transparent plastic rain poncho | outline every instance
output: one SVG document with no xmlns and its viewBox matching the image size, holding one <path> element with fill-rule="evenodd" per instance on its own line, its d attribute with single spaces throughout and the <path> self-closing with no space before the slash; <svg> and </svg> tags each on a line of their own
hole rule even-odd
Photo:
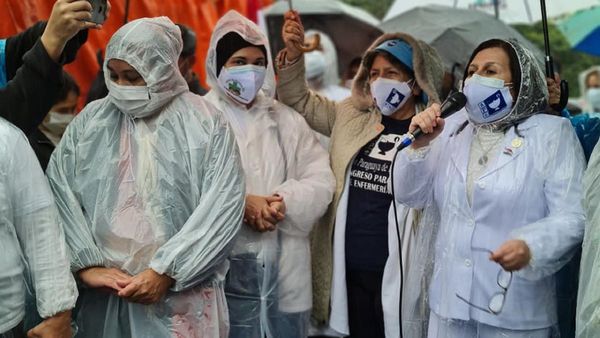
<svg viewBox="0 0 600 338">
<path fill-rule="evenodd" d="M 209 85 L 213 88 L 206 98 L 217 106 L 232 126 L 239 146 L 244 170 L 246 175 L 246 194 L 266 196 L 277 194 L 283 197 L 287 208 L 285 220 L 278 223 L 276 231 L 259 233 L 247 224 L 243 225 L 230 258 L 231 264 L 226 283 L 226 293 L 230 313 L 231 329 L 230 337 L 261 337 L 306 337 L 312 301 L 309 236 L 312 227 L 325 211 L 332 197 L 335 183 L 329 164 L 328 154 L 319 144 L 314 133 L 299 114 L 274 99 L 275 79 L 268 40 L 256 25 L 236 12 L 231 11 L 219 20 L 212 35 L 206 67 Z M 252 44 L 266 46 L 268 59 L 267 72 L 264 85 L 250 108 L 238 104 L 225 93 L 217 83 L 216 57 L 216 45 L 223 36 L 233 31 Z"/>
<path fill-rule="evenodd" d="M 107 48 L 105 66 L 106 81 L 110 81 L 107 63 L 113 59 L 123 60 L 135 68 L 148 84 L 151 101 L 147 107 L 148 118 L 134 118 L 120 111 L 108 97 L 92 103 L 71 123 L 51 159 L 47 173 L 57 201 L 72 259 L 71 267 L 74 272 L 93 266 L 115 267 L 133 276 L 149 268 L 176 280 L 171 289 L 161 301 L 152 305 L 143 305 L 129 302 L 112 293 L 83 287 L 75 318 L 79 327 L 79 337 L 204 337 L 227 337 L 228 319 L 223 287 L 228 264 L 226 260 L 240 226 L 244 202 L 244 180 L 234 136 L 230 128 L 214 107 L 198 96 L 191 94 L 177 67 L 177 61 L 182 45 L 179 29 L 167 18 L 136 20 L 122 27 L 111 39 Z"/>
<path fill-rule="evenodd" d="M 584 205 L 587 217 L 586 222 L 585 236 L 583 244 L 580 272 L 579 289 L 577 305 L 576 332 L 577 337 L 586 338 L 597 337 L 600 330 L 600 231 L 600 200 L 599 196 L 600 188 L 600 147 L 596 146 L 589 161 L 587 170 L 584 179 Z"/>
<path fill-rule="evenodd" d="M 324 70 L 322 74 L 319 70 L 317 73 L 321 73 L 318 77 L 320 82 L 321 88 L 311 88 L 331 100 L 337 101 L 341 101 L 351 95 L 350 90 L 340 85 L 340 80 L 338 66 L 338 58 L 336 48 L 332 39 L 326 34 L 317 30 L 309 30 L 304 34 L 308 37 L 318 34 L 320 38 L 321 49 L 306 53 L 305 55 L 306 73 L 310 80 L 313 61 L 320 65 L 324 66 Z"/>
<path fill-rule="evenodd" d="M 516 43 L 510 42 L 518 57 L 522 75 L 519 96 L 509 116 L 491 128 L 506 129 L 493 150 L 492 159 L 478 176 L 472 178 L 472 201 L 467 194 L 470 173 L 478 163 L 470 157 L 477 127 L 468 122 L 466 111 L 461 111 L 447 119 L 443 133 L 428 146 L 416 150 L 409 148 L 400 153 L 394 170 L 397 201 L 416 208 L 433 207 L 439 209 L 439 226 L 433 259 L 421 263 L 433 265 L 428 298 L 432 312 L 429 324 L 429 337 L 550 337 L 557 322 L 556 305 L 555 274 L 570 258 L 583 236 L 584 216 L 581 202 L 582 194 L 582 179 L 585 163 L 581 147 L 568 120 L 558 117 L 537 113 L 546 106 L 547 94 L 543 74 L 532 55 Z M 495 315 L 487 311 L 494 295 L 502 293 L 508 274 L 497 264 L 489 259 L 490 254 L 511 238 L 525 241 L 531 251 L 532 259 L 526 267 L 513 273 L 506 292 L 502 310 Z M 406 294 L 423 294 L 418 285 L 407 283 Z M 484 309 L 481 310 L 469 305 L 458 296 Z"/>
<path fill-rule="evenodd" d="M 73 308 L 77 297 L 77 288 L 69 269 L 69 261 L 63 233 L 59 226 L 58 216 L 50 188 L 34 153 L 22 132 L 5 120 L 0 118 L 0 248 L 2 252 L 0 256 L 0 337 L 10 337 L 10 331 L 23 320 L 25 313 L 25 295 L 35 297 L 39 316 L 45 318 Z"/>
</svg>

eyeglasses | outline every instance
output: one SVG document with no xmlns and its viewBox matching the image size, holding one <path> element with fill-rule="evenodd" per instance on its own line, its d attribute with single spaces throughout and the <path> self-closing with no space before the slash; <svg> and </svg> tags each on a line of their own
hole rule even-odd
<svg viewBox="0 0 600 338">
<path fill-rule="evenodd" d="M 494 294 L 491 298 L 488 304 L 487 308 L 477 305 L 473 304 L 469 301 L 463 297 L 458 294 L 455 296 L 469 305 L 477 309 L 494 315 L 498 315 L 502 311 L 505 301 L 507 292 L 510 285 L 512 281 L 512 272 L 502 269 L 498 272 L 497 279 L 497 284 L 502 290 Z M 490 250 L 482 248 L 472 248 L 472 250 L 477 251 L 483 251 L 491 254 L 494 253 Z"/>
</svg>

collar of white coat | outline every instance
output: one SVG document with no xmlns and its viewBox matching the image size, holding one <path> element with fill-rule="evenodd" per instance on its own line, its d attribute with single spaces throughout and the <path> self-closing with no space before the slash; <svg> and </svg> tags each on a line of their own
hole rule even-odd
<svg viewBox="0 0 600 338">
<path fill-rule="evenodd" d="M 471 145 L 474 138 L 475 127 L 469 122 L 467 126 L 459 133 L 455 135 L 456 130 L 467 120 L 467 112 L 463 109 L 450 118 L 448 122 L 452 122 L 452 126 L 448 126 L 448 132 L 451 136 L 448 145 L 452 144 L 454 149 L 450 150 L 450 156 L 453 163 L 457 168 L 463 179 L 466 183 L 466 177 Z M 481 177 L 482 178 L 491 174 L 517 158 L 523 151 L 529 147 L 527 136 L 531 130 L 538 126 L 538 122 L 533 119 L 529 118 L 518 125 L 519 134 L 523 136 L 517 135 L 514 127 L 508 129 L 506 132 L 499 150 L 501 152 L 494 162 L 490 164 Z M 442 142 L 439 139 L 433 142 Z"/>
<path fill-rule="evenodd" d="M 250 21 L 235 10 L 230 10 L 217 22 L 212 34 L 205 65 L 208 85 L 222 97 L 228 96 L 218 84 L 216 47 L 219 40 L 228 33 L 235 32 L 248 42 L 255 45 L 263 45 L 267 53 L 267 71 L 263 85 L 258 93 L 272 99 L 275 97 L 276 90 L 275 71 L 274 73 L 273 62 L 269 42 L 267 37 L 254 22 Z"/>
</svg>

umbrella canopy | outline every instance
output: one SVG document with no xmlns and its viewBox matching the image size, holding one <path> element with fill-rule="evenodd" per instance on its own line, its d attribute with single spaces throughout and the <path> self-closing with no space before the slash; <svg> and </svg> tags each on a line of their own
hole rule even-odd
<svg viewBox="0 0 600 338">
<path fill-rule="evenodd" d="M 306 31 L 313 29 L 327 34 L 334 41 L 338 57 L 338 68 L 341 74 L 345 70 L 350 61 L 356 57 L 360 57 L 375 39 L 379 37 L 382 33 L 378 26 L 380 21 L 369 13 L 359 8 L 348 5 L 340 1 L 326 0 L 293 0 L 293 7 L 299 12 Z M 285 47 L 281 36 L 281 29 L 283 25 L 283 14 L 290 9 L 287 1 L 279 1 L 262 10 L 262 24 L 267 32 L 273 54 Z"/>
<path fill-rule="evenodd" d="M 580 11 L 560 22 L 558 26 L 573 48 L 575 50 L 598 56 L 600 56 L 600 5 L 592 8 Z"/>
<path fill-rule="evenodd" d="M 493 0 L 427 0 L 417 1 L 395 0 L 384 18 L 385 21 L 418 6 L 437 5 L 442 5 L 465 9 L 475 9 L 494 15 L 495 11 L 493 3 Z M 540 0 L 498 0 L 499 18 L 503 21 L 509 23 L 532 23 L 541 20 Z M 571 13 L 579 9 L 586 8 L 596 4 L 600 4 L 600 0 L 554 0 L 546 2 L 547 12 L 549 18 L 553 18 L 567 13 Z"/>
<path fill-rule="evenodd" d="M 426 7 L 417 7 L 382 23 L 380 26 L 384 32 L 404 32 L 428 43 L 436 49 L 445 63 L 448 70 L 453 69 L 456 77 L 460 78 L 472 51 L 482 42 L 491 38 L 516 39 L 536 55 L 541 63 L 543 59 L 543 53 L 513 28 L 490 15 L 480 11 L 454 8 L 445 6 L 435 5 Z"/>
</svg>

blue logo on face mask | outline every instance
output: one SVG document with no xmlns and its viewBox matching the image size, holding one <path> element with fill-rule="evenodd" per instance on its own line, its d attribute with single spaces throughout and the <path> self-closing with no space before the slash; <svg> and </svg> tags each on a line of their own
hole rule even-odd
<svg viewBox="0 0 600 338">
<path fill-rule="evenodd" d="M 481 111 L 483 118 L 488 118 L 500 112 L 508 106 L 500 90 L 498 90 L 493 94 L 483 101 L 479 103 L 479 107 Z"/>
<path fill-rule="evenodd" d="M 386 100 L 386 103 L 394 108 L 397 108 L 404 99 L 405 97 L 404 95 L 394 88 L 393 88 L 390 93 Z"/>
</svg>

